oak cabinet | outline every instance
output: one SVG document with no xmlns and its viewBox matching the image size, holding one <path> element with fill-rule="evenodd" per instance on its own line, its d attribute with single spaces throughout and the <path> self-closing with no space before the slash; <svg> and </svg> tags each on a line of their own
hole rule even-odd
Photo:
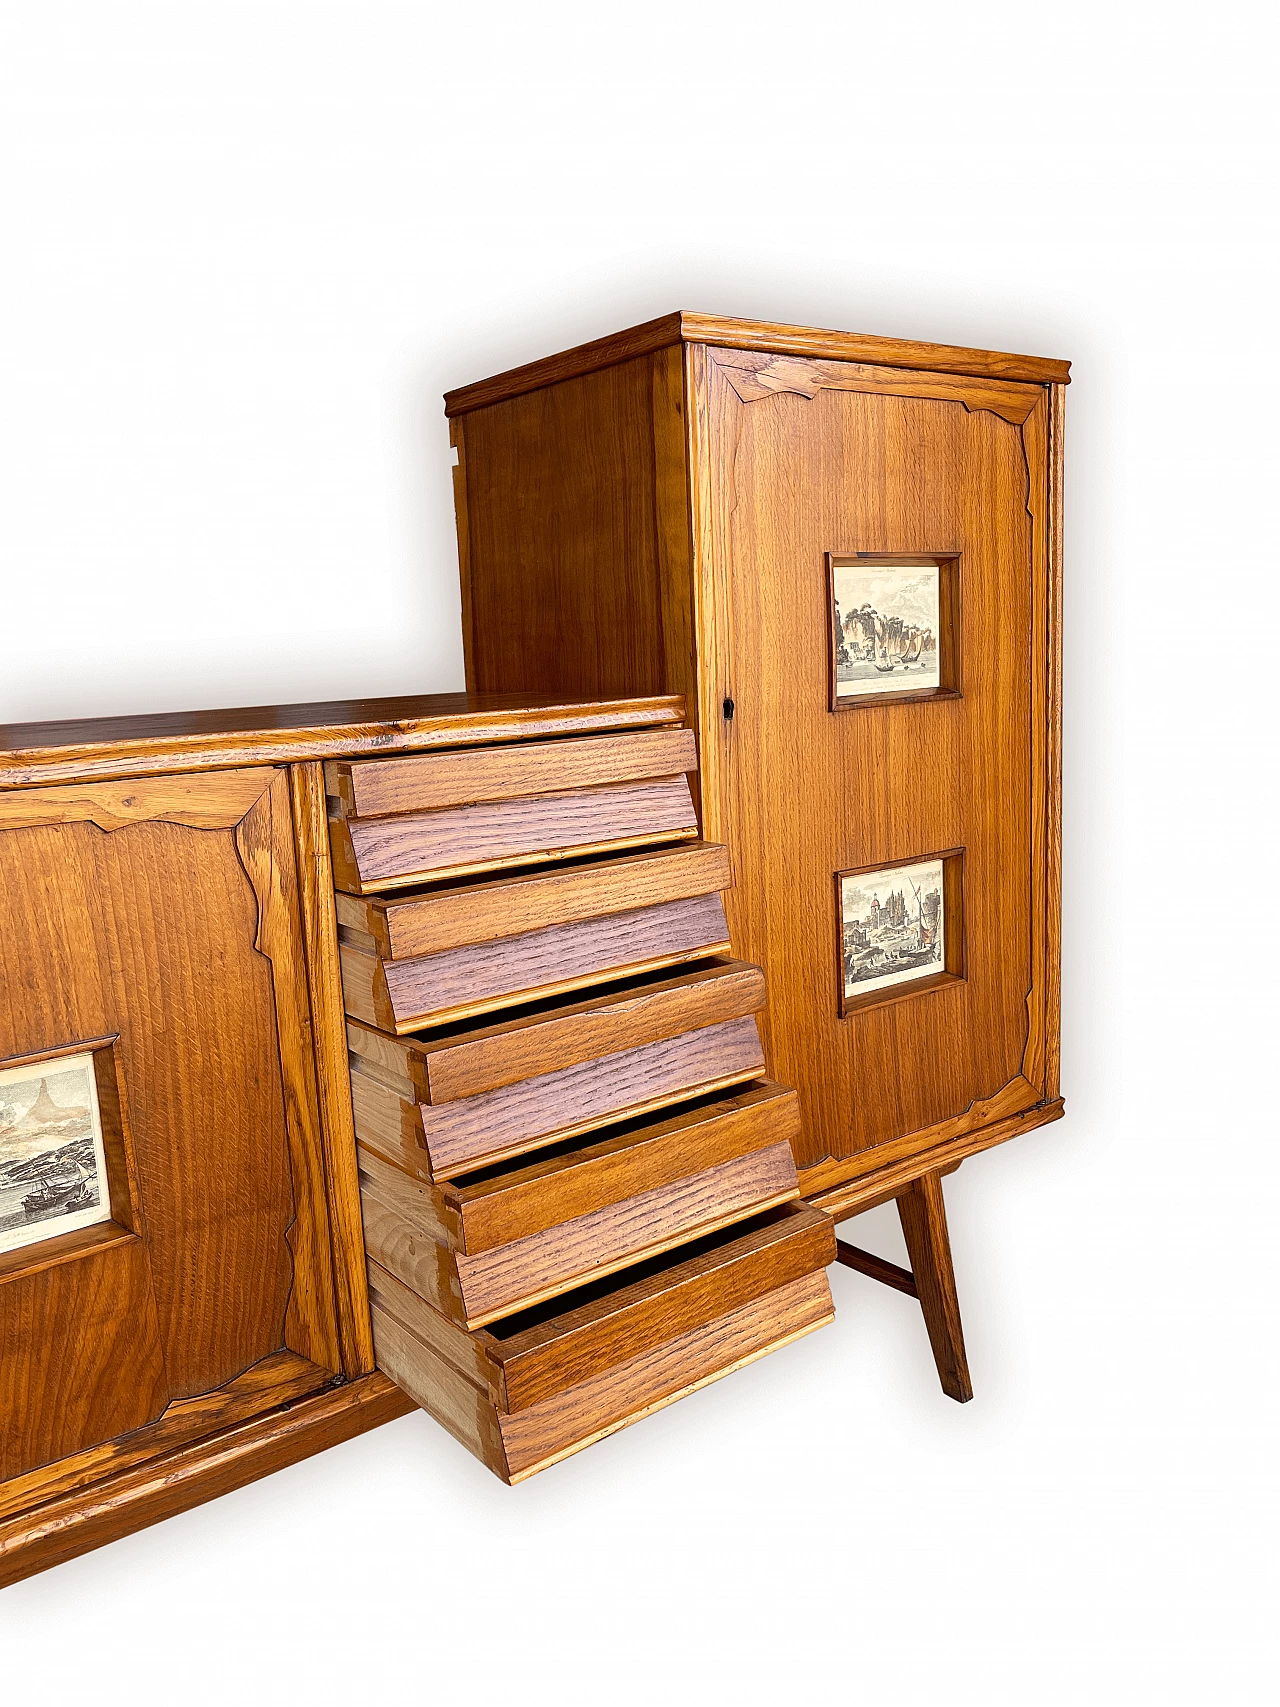
<svg viewBox="0 0 1280 1707">
<path fill-rule="evenodd" d="M 1058 1115 L 1060 466 L 1067 363 L 678 314 L 449 394 L 469 690 L 601 697 L 665 691 L 684 695 L 699 742 L 701 835 L 730 849 L 735 883 L 725 896 L 734 950 L 764 968 L 770 994 L 761 1025 L 769 1073 L 799 1090 L 804 1121 L 796 1152 L 805 1194 L 838 1211 Z M 834 577 L 862 567 L 936 575 L 935 616 L 909 645 L 883 616 L 883 682 L 842 695 L 848 646 L 863 645 L 853 611 L 833 616 Z M 886 900 L 898 905 L 891 873 L 902 871 L 908 918 L 877 965 L 907 965 L 915 938 L 939 931 L 936 973 L 845 997 L 862 948 L 838 874 L 889 873 Z M 938 870 L 935 922 L 909 882 L 923 868 Z"/>
</svg>

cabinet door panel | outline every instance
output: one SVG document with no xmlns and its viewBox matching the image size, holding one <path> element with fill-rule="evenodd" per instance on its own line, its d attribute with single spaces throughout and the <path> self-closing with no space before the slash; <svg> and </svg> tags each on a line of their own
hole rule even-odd
<svg viewBox="0 0 1280 1707">
<path fill-rule="evenodd" d="M 798 1160 L 807 1167 L 962 1120 L 974 1106 L 999 1097 L 1002 1113 L 1034 1105 L 1043 1091 L 1022 1076 L 1034 1042 L 1029 1014 L 1042 932 L 1046 702 L 1044 552 L 1046 469 L 1043 396 L 1028 386 L 1023 423 L 981 404 L 844 388 L 832 375 L 812 395 L 764 394 L 745 402 L 711 351 L 693 379 L 706 388 L 700 551 L 711 593 L 704 635 L 704 834 L 730 843 L 737 885 L 725 896 L 735 950 L 763 966 L 771 996 L 761 1023 L 770 1073 L 799 1088 L 806 1127 Z M 959 555 L 960 697 L 830 708 L 827 554 Z M 902 864 L 960 849 L 963 976 L 840 1014 L 841 973 L 836 873 Z"/>
</svg>

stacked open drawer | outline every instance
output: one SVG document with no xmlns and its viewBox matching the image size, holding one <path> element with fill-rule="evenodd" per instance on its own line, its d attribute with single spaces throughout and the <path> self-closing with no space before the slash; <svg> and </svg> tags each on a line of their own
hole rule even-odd
<svg viewBox="0 0 1280 1707">
<path fill-rule="evenodd" d="M 762 972 L 732 958 L 720 892 L 730 881 L 726 849 L 700 842 L 686 774 L 696 763 L 691 732 L 664 729 L 325 766 L 375 1344 L 379 1366 L 501 1476 L 513 1482 L 832 1318 L 825 1268 L 835 1255 L 830 1219 L 800 1203 L 790 1140 L 799 1129 L 795 1092 L 765 1080 L 756 1016 L 765 998 Z"/>
</svg>

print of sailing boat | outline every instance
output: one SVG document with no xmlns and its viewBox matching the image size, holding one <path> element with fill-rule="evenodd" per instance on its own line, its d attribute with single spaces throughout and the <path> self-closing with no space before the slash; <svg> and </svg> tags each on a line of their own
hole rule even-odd
<svg viewBox="0 0 1280 1707">
<path fill-rule="evenodd" d="M 67 1198 L 63 1207 L 66 1214 L 91 1206 L 96 1200 L 95 1192 L 90 1189 L 90 1181 L 92 1177 L 82 1164 L 77 1163 L 78 1181 L 75 1188 Z"/>
<path fill-rule="evenodd" d="M 921 951 L 928 950 L 932 953 L 936 948 L 938 932 L 938 915 L 935 911 L 932 923 L 926 922 L 921 889 L 913 880 L 909 879 L 916 898 L 918 915 L 917 922 L 917 949 Z"/>
<path fill-rule="evenodd" d="M 907 649 L 902 653 L 901 660 L 904 669 L 919 661 L 923 647 L 924 634 L 921 630 L 915 628 L 912 633 Z"/>
<path fill-rule="evenodd" d="M 70 1177 L 55 1180 L 46 1175 L 40 1177 L 37 1190 L 25 1195 L 21 1201 L 25 1215 L 30 1216 L 47 1212 L 58 1206 L 66 1203 L 83 1182 L 78 1182 Z"/>
</svg>

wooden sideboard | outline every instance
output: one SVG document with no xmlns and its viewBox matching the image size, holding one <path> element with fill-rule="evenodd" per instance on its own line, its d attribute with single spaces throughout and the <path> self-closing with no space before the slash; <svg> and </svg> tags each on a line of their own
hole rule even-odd
<svg viewBox="0 0 1280 1707">
<path fill-rule="evenodd" d="M 966 1157 L 1059 1117 L 1061 483 L 1064 362 L 678 314 L 450 394 L 468 694 L 0 728 L 0 1584 L 34 1572 L 422 1405 L 495 1472 L 513 1483 L 832 1319 L 825 1268 L 833 1258 L 919 1300 L 945 1393 L 971 1397 L 941 1183 Z M 911 1268 L 834 1239 L 835 1222 L 896 1199 Z"/>
</svg>

